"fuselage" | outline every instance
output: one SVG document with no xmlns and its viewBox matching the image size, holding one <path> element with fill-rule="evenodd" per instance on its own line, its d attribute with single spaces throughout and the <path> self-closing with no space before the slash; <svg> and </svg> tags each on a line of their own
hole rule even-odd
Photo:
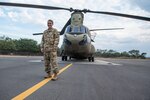
<svg viewBox="0 0 150 100">
<path fill-rule="evenodd" d="M 64 55 L 65 55 L 75 58 L 86 58 L 90 56 L 95 52 L 95 48 L 94 47 L 91 43 L 91 39 L 88 32 L 90 31 L 84 26 L 77 27 L 72 29 L 73 30 L 69 29 L 72 27 L 68 26 L 64 35 L 63 44 Z"/>
<path fill-rule="evenodd" d="M 88 58 L 89 56 L 90 60 L 93 55 L 95 51 L 95 49 L 93 45 L 91 43 L 91 35 L 89 29 L 83 25 L 83 21 L 84 17 L 83 13 L 79 12 L 75 12 L 71 14 L 71 24 L 67 26 L 65 31 L 64 36 L 62 47 L 61 46 L 62 52 L 62 60 L 67 59 L 67 56 L 70 56 L 72 58 L 77 58 L 81 59 Z"/>
</svg>

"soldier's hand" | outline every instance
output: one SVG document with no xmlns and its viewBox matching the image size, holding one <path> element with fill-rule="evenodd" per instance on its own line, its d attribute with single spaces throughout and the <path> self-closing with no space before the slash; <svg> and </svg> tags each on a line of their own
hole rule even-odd
<svg viewBox="0 0 150 100">
<path fill-rule="evenodd" d="M 56 52 L 57 51 L 57 47 L 54 47 L 53 50 L 53 52 Z"/>
<path fill-rule="evenodd" d="M 41 50 L 42 54 L 44 51 L 42 47 Z"/>
</svg>

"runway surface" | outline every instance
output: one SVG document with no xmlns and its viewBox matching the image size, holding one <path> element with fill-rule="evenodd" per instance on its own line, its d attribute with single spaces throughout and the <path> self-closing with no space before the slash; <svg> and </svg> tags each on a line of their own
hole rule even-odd
<svg viewBox="0 0 150 100">
<path fill-rule="evenodd" d="M 150 60 L 134 59 L 124 59 L 96 58 L 94 62 L 89 62 L 86 60 L 77 60 L 73 59 L 68 61 L 61 61 L 61 58 L 58 58 L 58 62 L 61 72 L 57 81 L 51 81 L 51 79 L 44 80 L 46 79 L 42 78 L 45 76 L 44 67 L 44 62 L 42 61 L 43 57 L 4 57 L 0 56 L 0 100 L 9 100 L 14 99 L 18 96 L 24 97 L 27 100 L 150 100 Z M 34 86 L 36 86 L 36 90 L 32 91 Z M 26 90 L 27 95 L 23 94 Z"/>
</svg>

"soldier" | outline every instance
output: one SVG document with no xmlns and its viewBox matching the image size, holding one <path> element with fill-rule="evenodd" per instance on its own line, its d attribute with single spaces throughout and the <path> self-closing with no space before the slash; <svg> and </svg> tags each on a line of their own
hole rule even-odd
<svg viewBox="0 0 150 100">
<path fill-rule="evenodd" d="M 57 75 L 59 71 L 58 69 L 57 58 L 57 51 L 59 40 L 59 34 L 57 30 L 58 29 L 56 29 L 52 27 L 53 25 L 53 20 L 49 19 L 47 22 L 48 29 L 44 31 L 42 38 L 41 45 L 41 53 L 42 51 L 44 55 L 45 67 L 45 72 L 48 74 L 44 77 L 47 78 L 48 78 L 52 77 L 53 72 L 54 74 L 54 76 L 53 76 L 52 80 L 56 80 L 57 79 Z"/>
</svg>

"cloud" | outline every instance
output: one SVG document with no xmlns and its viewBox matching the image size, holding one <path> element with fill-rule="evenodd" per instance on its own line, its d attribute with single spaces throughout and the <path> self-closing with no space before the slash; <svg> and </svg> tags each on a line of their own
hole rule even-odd
<svg viewBox="0 0 150 100">
<path fill-rule="evenodd" d="M 94 45 L 98 48 L 112 48 L 120 50 L 135 48 L 141 48 L 150 49 L 150 44 L 149 46 L 150 38 L 149 36 L 150 32 L 150 26 L 149 22 L 134 19 L 105 15 L 99 14 L 85 13 L 84 25 L 90 28 L 90 29 L 99 28 L 105 28 L 120 27 L 125 28 L 124 30 L 106 31 L 102 31 L 96 32 L 97 34 Z M 53 19 L 54 21 L 54 27 L 55 27 L 59 30 L 61 30 L 69 18 L 71 13 L 68 11 L 58 10 L 60 11 L 53 10 L 49 10 L 35 9 L 27 8 L 7 7 L 4 7 L 0 8 L 0 17 L 2 17 L 1 15 L 5 16 L 4 20 L 11 20 L 11 22 L 6 24 L 2 24 L 6 26 L 10 24 L 10 23 L 16 27 L 13 27 L 13 32 L 21 32 L 21 30 L 23 34 L 18 36 L 23 37 L 24 37 L 27 33 L 38 32 L 43 32 L 43 30 L 47 28 L 46 23 L 48 19 Z M 8 2 L 16 2 L 21 3 L 36 4 L 52 6 L 63 7 L 68 8 L 72 7 L 75 9 L 84 9 L 84 8 L 92 10 L 116 12 L 121 13 L 133 14 L 135 15 L 150 16 L 150 13 L 148 4 L 150 4 L 148 0 L 139 1 L 137 0 L 97 0 L 99 1 L 91 0 L 70 0 L 72 1 L 66 0 L 38 0 L 34 1 L 28 0 L 8 0 Z M 33 37 L 30 33 L 30 38 L 34 38 L 38 41 L 40 42 L 41 38 L 41 36 Z M 3 29 L 4 33 L 5 29 L 6 28 L 1 28 L 1 33 Z M 142 46 L 146 46 L 148 48 L 146 48 Z M 62 41 L 62 36 L 60 40 Z M 19 27 L 19 29 L 16 28 Z M 136 45 L 139 44 L 138 46 Z"/>
<path fill-rule="evenodd" d="M 130 0 L 128 1 L 132 3 L 132 4 L 137 6 L 144 10 L 148 11 L 149 13 L 150 11 L 150 1 L 148 0 Z"/>
<path fill-rule="evenodd" d="M 0 17 L 5 17 L 5 13 L 4 13 L 3 9 L 0 8 Z"/>
</svg>

